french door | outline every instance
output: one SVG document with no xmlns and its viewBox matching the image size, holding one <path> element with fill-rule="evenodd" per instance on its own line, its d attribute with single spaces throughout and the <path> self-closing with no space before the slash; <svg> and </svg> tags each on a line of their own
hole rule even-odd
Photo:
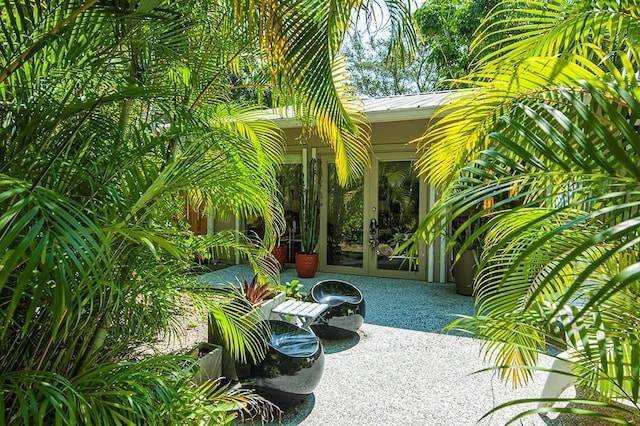
<svg viewBox="0 0 640 426">
<path fill-rule="evenodd" d="M 345 187 L 339 186 L 334 162 L 328 157 L 322 159 L 322 193 L 320 253 L 321 269 L 328 272 L 337 272 L 375 276 L 425 280 L 427 276 L 427 251 L 422 246 L 417 257 L 410 259 L 406 253 L 398 253 L 396 249 L 416 230 L 420 220 L 426 213 L 429 195 L 426 186 L 417 175 L 413 168 L 413 161 L 401 155 L 377 154 L 365 176 L 353 180 Z"/>
</svg>

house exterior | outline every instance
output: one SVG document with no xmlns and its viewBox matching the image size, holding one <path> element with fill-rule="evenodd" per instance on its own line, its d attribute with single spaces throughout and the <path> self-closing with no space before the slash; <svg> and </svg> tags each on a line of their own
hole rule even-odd
<svg viewBox="0 0 640 426">
<path fill-rule="evenodd" d="M 299 250 L 299 203 L 300 183 L 305 172 L 308 158 L 318 158 L 321 170 L 320 238 L 318 250 L 320 271 L 441 282 L 449 281 L 450 261 L 445 253 L 443 240 L 429 246 L 422 245 L 412 267 L 405 255 L 393 252 L 416 228 L 420 219 L 427 213 L 437 198 L 435 190 L 424 183 L 412 168 L 417 159 L 416 146 L 410 142 L 422 136 L 437 107 L 449 92 L 436 92 L 423 94 L 364 99 L 364 112 L 370 124 L 372 149 L 370 167 L 362 177 L 351 182 L 344 188 L 338 186 L 331 148 L 315 137 L 300 143 L 301 123 L 294 119 L 275 116 L 271 117 L 284 132 L 287 143 L 287 151 L 281 187 L 288 227 L 282 241 L 288 248 L 288 261 L 293 263 L 293 254 Z M 230 221 L 208 220 L 208 230 L 235 229 L 252 229 L 251 220 L 236 218 Z M 199 229 L 203 231 L 205 219 L 200 217 Z"/>
</svg>

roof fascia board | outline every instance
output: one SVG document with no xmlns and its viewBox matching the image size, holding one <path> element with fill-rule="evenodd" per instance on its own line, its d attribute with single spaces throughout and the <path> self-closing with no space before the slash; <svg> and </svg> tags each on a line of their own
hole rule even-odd
<svg viewBox="0 0 640 426">
<path fill-rule="evenodd" d="M 428 119 L 432 117 L 437 109 L 437 107 L 421 107 L 419 108 L 404 109 L 398 110 L 376 111 L 368 112 L 365 115 L 370 123 L 375 123 L 399 121 L 408 121 L 413 120 Z M 276 118 L 272 120 L 282 129 L 297 128 L 302 127 L 302 122 L 294 118 Z"/>
</svg>

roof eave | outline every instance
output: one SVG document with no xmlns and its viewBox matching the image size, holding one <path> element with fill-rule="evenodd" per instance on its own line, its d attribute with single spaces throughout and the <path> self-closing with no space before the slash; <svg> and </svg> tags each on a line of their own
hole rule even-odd
<svg viewBox="0 0 640 426">
<path fill-rule="evenodd" d="M 434 114 L 438 107 L 434 106 L 435 107 L 422 107 L 402 109 L 396 110 L 374 111 L 367 113 L 366 115 L 370 123 L 376 123 L 398 121 L 423 120 L 431 118 Z"/>
<path fill-rule="evenodd" d="M 272 118 L 271 120 L 282 129 L 300 128 L 302 127 L 302 123 L 301 121 L 294 118 L 282 118 L 278 117 L 280 118 Z"/>
<path fill-rule="evenodd" d="M 366 113 L 367 118 L 370 123 L 377 123 L 399 121 L 424 120 L 431 118 L 438 108 L 434 106 L 435 107 L 421 107 L 396 110 L 374 111 Z M 302 122 L 294 118 L 274 118 L 273 120 L 281 129 L 302 128 Z"/>
</svg>

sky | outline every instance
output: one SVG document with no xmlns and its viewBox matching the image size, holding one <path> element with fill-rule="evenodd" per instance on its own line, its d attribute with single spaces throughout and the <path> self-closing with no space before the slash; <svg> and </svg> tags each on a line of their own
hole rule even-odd
<svg viewBox="0 0 640 426">
<path fill-rule="evenodd" d="M 372 12 L 370 12 L 371 18 L 367 21 L 365 13 L 361 13 L 357 18 L 356 31 L 363 33 L 368 33 L 384 35 L 388 34 L 389 14 L 384 0 L 370 0 Z M 428 0 L 404 0 L 406 1 L 410 1 L 412 14 L 422 5 Z"/>
</svg>

